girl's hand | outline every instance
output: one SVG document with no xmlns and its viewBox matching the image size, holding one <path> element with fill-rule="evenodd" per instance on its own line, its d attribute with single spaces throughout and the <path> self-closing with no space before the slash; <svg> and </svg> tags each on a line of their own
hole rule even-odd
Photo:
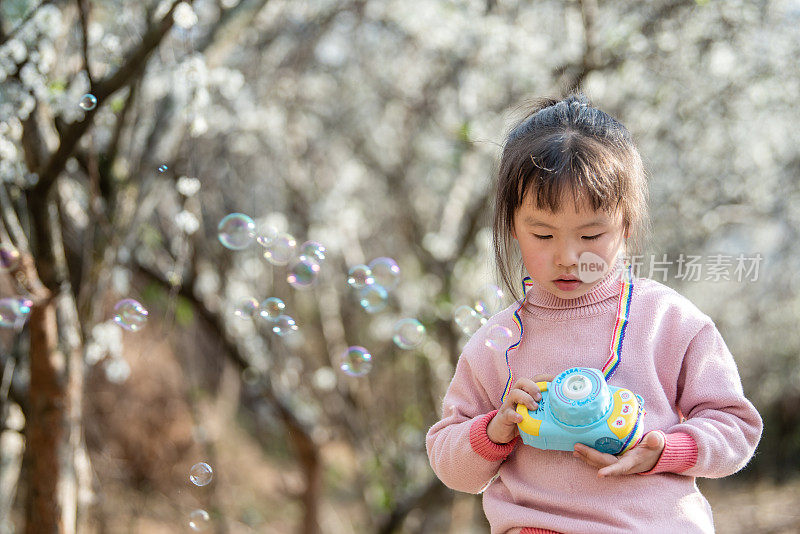
<svg viewBox="0 0 800 534">
<path fill-rule="evenodd" d="M 554 375 L 536 375 L 532 379 L 522 378 L 516 381 L 506 396 L 503 403 L 487 427 L 487 434 L 490 440 L 499 444 L 509 443 L 518 433 L 517 424 L 523 420 L 522 416 L 516 412 L 516 404 L 523 404 L 531 411 L 536 410 L 542 397 L 536 382 L 545 381 L 552 381 Z"/>
<path fill-rule="evenodd" d="M 576 444 L 573 455 L 581 459 L 588 464 L 599 468 L 598 477 L 632 474 L 649 471 L 657 464 L 665 445 L 664 436 L 659 432 L 652 431 L 647 433 L 641 441 L 633 448 L 619 456 L 615 456 L 598 451 L 582 444 Z"/>
</svg>

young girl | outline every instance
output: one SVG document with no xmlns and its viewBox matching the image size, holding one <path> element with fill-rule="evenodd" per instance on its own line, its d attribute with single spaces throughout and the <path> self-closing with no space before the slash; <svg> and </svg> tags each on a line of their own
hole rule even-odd
<svg viewBox="0 0 800 534">
<path fill-rule="evenodd" d="M 454 490 L 483 494 L 484 510 L 493 533 L 714 532 L 711 509 L 695 484 L 695 477 L 724 477 L 741 469 L 753 455 L 762 430 L 761 418 L 743 393 L 736 365 L 713 321 L 675 291 L 651 279 L 632 278 L 621 262 L 629 237 L 640 238 L 645 228 L 647 188 L 642 160 L 625 127 L 578 95 L 559 101 L 545 101 L 511 131 L 505 144 L 497 178 L 494 236 L 498 267 L 506 285 L 514 291 L 521 280 L 511 273 L 526 271 L 532 282 L 520 301 L 495 316 L 466 344 L 443 402 L 442 419 L 431 427 L 425 439 L 430 462 L 439 479 Z M 522 444 L 517 426 L 524 418 L 514 409 L 519 403 L 534 411 L 542 397 L 536 384 L 576 366 L 599 369 L 612 360 L 617 362 L 608 384 L 629 389 L 644 400 L 643 433 L 639 443 L 616 457 L 577 443 L 572 451 L 543 450 Z M 511 328 L 520 344 L 506 353 L 490 350 L 484 342 L 493 324 Z M 587 257 L 599 273 L 581 269 Z M 627 322 L 619 318 L 625 308 Z"/>
</svg>

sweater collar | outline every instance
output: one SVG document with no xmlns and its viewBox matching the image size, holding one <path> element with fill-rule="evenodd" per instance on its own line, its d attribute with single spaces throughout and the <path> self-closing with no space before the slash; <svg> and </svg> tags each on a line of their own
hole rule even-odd
<svg viewBox="0 0 800 534">
<path fill-rule="evenodd" d="M 578 298 L 566 299 L 558 297 L 549 292 L 540 285 L 534 281 L 526 295 L 526 302 L 539 310 L 540 314 L 560 316 L 562 318 L 591 315 L 608 307 L 614 307 L 622 285 L 623 262 L 621 258 L 609 271 L 606 275 L 595 283 L 588 292 Z M 565 314 L 558 310 L 570 310 Z"/>
</svg>

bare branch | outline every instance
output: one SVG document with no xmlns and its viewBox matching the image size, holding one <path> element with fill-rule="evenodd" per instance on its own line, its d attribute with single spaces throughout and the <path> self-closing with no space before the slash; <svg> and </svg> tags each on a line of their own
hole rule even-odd
<svg viewBox="0 0 800 534">
<path fill-rule="evenodd" d="M 81 29 L 81 42 L 84 67 L 90 86 L 94 85 L 89 63 L 88 42 L 88 29 L 89 5 L 88 0 L 76 0 L 78 7 L 79 17 Z"/>
<path fill-rule="evenodd" d="M 149 56 L 158 46 L 173 24 L 173 12 L 181 0 L 174 0 L 169 10 L 160 21 L 148 30 L 138 47 L 133 50 L 124 64 L 114 73 L 91 87 L 91 92 L 97 99 L 97 107 L 87 112 L 84 120 L 72 123 L 66 127 L 60 139 L 60 144 L 57 150 L 41 168 L 35 169 L 39 175 L 39 181 L 29 192 L 29 197 L 34 196 L 46 197 L 53 184 L 63 169 L 68 159 L 73 152 L 79 141 L 92 124 L 94 116 L 104 101 L 117 91 L 130 82 L 133 77 L 143 70 Z"/>
</svg>

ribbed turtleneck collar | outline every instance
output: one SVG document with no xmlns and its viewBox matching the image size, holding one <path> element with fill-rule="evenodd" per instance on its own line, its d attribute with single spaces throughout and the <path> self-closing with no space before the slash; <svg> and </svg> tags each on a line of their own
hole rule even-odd
<svg viewBox="0 0 800 534">
<path fill-rule="evenodd" d="M 594 284 L 590 291 L 579 297 L 571 299 L 566 299 L 555 296 L 534 281 L 526 296 L 527 304 L 526 309 L 537 316 L 554 319 L 565 319 L 595 315 L 611 308 L 615 308 L 622 285 L 621 276 L 623 264 L 620 260 L 605 276 Z"/>
</svg>

